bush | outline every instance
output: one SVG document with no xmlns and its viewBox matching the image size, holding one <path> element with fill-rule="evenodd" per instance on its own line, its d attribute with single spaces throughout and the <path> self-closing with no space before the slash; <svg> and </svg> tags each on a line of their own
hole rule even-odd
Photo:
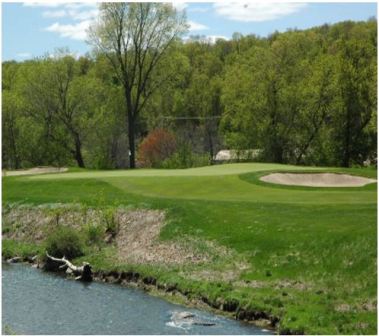
<svg viewBox="0 0 379 336">
<path fill-rule="evenodd" d="M 206 166 L 210 164 L 209 155 L 205 154 L 197 154 L 193 153 L 189 144 L 184 144 L 179 147 L 178 152 L 176 152 L 170 157 L 162 162 L 161 168 L 170 169 L 181 169 L 186 168 Z"/>
<path fill-rule="evenodd" d="M 104 230 L 103 226 L 99 225 L 89 224 L 85 227 L 86 239 L 86 243 L 89 245 L 101 245 L 104 235 Z"/>
<path fill-rule="evenodd" d="M 159 168 L 164 160 L 168 158 L 175 152 L 176 148 L 176 140 L 174 134 L 166 130 L 162 129 L 155 129 L 143 140 L 138 149 L 138 165 L 141 167 L 148 167 Z"/>
<path fill-rule="evenodd" d="M 64 256 L 69 259 L 72 259 L 83 255 L 83 242 L 78 232 L 71 228 L 62 226 L 54 230 L 47 238 L 45 243 L 47 252 L 52 256 L 59 258 L 61 258 Z"/>
<path fill-rule="evenodd" d="M 107 233 L 111 233 L 113 236 L 117 234 L 119 229 L 119 224 L 115 217 L 115 210 L 111 208 L 107 209 L 104 209 L 103 214 L 103 219 L 105 224 L 105 228 Z"/>
</svg>

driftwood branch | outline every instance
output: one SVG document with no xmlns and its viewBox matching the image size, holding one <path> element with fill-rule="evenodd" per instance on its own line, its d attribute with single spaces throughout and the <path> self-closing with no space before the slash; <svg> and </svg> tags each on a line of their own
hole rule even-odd
<svg viewBox="0 0 379 336">
<path fill-rule="evenodd" d="M 62 269 L 66 267 L 76 276 L 75 280 L 88 281 L 92 281 L 92 272 L 90 264 L 84 261 L 82 266 L 77 266 L 73 264 L 67 259 L 66 260 L 65 256 L 62 258 L 56 258 L 48 254 L 47 250 L 46 252 L 46 256 L 51 260 L 57 262 L 64 263 L 58 268 Z"/>
</svg>

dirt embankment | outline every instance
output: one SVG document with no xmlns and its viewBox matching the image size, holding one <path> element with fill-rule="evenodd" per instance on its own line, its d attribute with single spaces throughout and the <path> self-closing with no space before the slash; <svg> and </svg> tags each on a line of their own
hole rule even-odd
<svg viewBox="0 0 379 336">
<path fill-rule="evenodd" d="M 106 215 L 102 210 L 82 208 L 77 205 L 54 205 L 33 207 L 29 206 L 20 206 L 3 209 L 3 237 L 33 243 L 42 243 L 51 231 L 59 225 L 69 226 L 79 231 L 84 230 L 88 224 L 105 228 L 107 219 L 113 221 L 116 228 L 116 233 L 112 240 L 105 233 L 104 240 L 116 248 L 117 254 L 115 262 L 127 264 L 180 264 L 187 263 L 194 264 L 211 262 L 213 255 L 229 255 L 229 250 L 208 241 L 201 241 L 201 247 L 199 241 L 189 237 L 185 237 L 171 241 L 163 241 L 159 239 L 160 232 L 165 223 L 165 212 L 159 210 L 118 208 L 114 210 L 109 219 L 109 211 Z"/>
<path fill-rule="evenodd" d="M 137 210 L 126 213 L 119 213 L 118 216 L 120 225 L 118 233 L 115 240 L 120 261 L 133 264 L 143 263 L 164 264 L 201 263 L 210 262 L 211 256 L 204 251 L 200 252 L 196 243 L 197 242 L 187 236 L 186 239 L 178 239 L 174 241 L 163 241 L 159 240 L 160 232 L 165 222 L 165 212 L 156 210 Z M 213 253 L 219 253 L 224 254 L 229 253 L 223 248 L 215 245 L 210 242 L 204 242 L 210 247 L 214 248 Z"/>
</svg>

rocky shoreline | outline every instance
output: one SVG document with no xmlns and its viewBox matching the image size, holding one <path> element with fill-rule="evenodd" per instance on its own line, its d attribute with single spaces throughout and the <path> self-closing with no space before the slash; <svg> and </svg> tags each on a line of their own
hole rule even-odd
<svg viewBox="0 0 379 336">
<path fill-rule="evenodd" d="M 130 271 L 117 272 L 119 271 L 93 271 L 93 280 L 99 282 L 122 285 L 120 286 L 139 288 L 153 295 L 160 296 L 174 302 L 179 302 L 190 307 L 201 308 L 217 314 L 226 316 L 255 325 L 259 327 L 276 331 L 279 323 L 279 318 L 263 311 L 246 309 L 240 306 L 240 303 L 236 300 L 226 300 L 219 298 L 212 300 L 205 296 L 199 296 L 187 290 L 182 290 L 177 284 L 163 283 L 159 282 L 155 277 L 142 275 L 138 272 Z M 23 263 L 28 264 L 32 267 L 51 272 L 59 273 L 66 277 L 74 279 L 72 275 L 60 270 L 47 267 L 45 263 L 38 260 L 37 256 L 28 256 L 24 258 L 16 256 L 5 260 L 8 263 Z M 284 334 L 291 334 L 291 331 L 285 331 Z"/>
</svg>

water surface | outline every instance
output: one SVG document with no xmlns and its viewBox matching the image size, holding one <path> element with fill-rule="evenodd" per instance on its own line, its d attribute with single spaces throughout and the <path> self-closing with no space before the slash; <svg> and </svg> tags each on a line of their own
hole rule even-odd
<svg viewBox="0 0 379 336">
<path fill-rule="evenodd" d="M 151 296 L 138 289 L 127 288 L 116 285 L 97 283 L 85 284 L 70 280 L 23 265 L 14 265 L 3 264 L 2 275 L 2 317 L 3 333 L 6 326 L 17 334 L 271 334 L 272 332 L 260 329 L 245 323 L 167 302 L 162 299 Z M 197 318 L 215 323 L 215 326 L 181 325 L 171 322 L 172 313 L 181 311 L 188 311 L 194 313 Z"/>
</svg>

